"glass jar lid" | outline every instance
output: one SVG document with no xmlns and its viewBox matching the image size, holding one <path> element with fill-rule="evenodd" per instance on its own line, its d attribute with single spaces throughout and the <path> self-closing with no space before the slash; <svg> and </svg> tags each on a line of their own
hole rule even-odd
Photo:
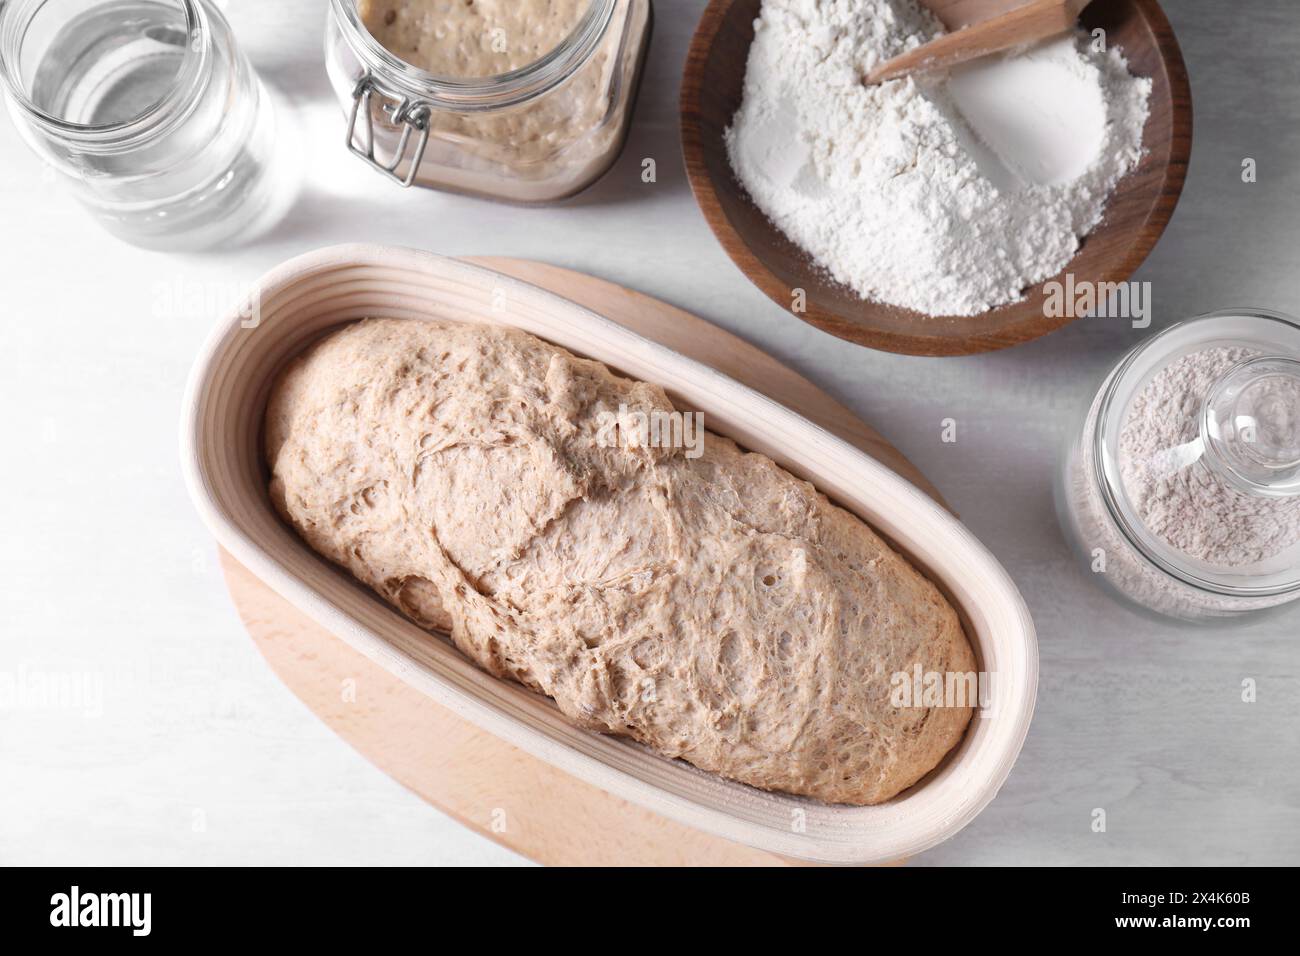
<svg viewBox="0 0 1300 956">
<path fill-rule="evenodd" d="M 1219 379 L 1206 397 L 1202 410 L 1200 436 L 1206 462 L 1218 467 L 1220 475 L 1246 495 L 1288 498 L 1300 494 L 1300 361 L 1286 357 L 1260 355 L 1237 364 Z"/>
<path fill-rule="evenodd" d="M 1136 548 L 1157 567 L 1191 585 L 1224 595 L 1272 595 L 1300 588 L 1300 320 L 1260 309 L 1217 312 L 1170 327 L 1133 351 L 1112 374 L 1104 388 L 1096 435 L 1098 482 L 1114 520 Z"/>
</svg>

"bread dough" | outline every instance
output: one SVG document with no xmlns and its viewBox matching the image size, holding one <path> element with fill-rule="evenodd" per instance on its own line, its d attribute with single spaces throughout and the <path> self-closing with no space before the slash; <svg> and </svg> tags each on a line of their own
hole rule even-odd
<svg viewBox="0 0 1300 956">
<path fill-rule="evenodd" d="M 601 440 L 611 414 L 673 410 L 662 388 L 617 377 L 607 369 L 514 329 L 391 319 L 355 323 L 323 340 L 279 377 L 269 402 L 265 433 L 273 503 L 315 550 L 342 566 L 424 627 L 448 632 L 458 648 L 485 669 L 551 696 L 565 715 L 587 729 L 630 736 L 662 754 L 758 787 L 857 805 L 885 801 L 921 778 L 960 740 L 971 714 L 968 707 L 895 707 L 890 696 L 894 674 L 974 672 L 974 657 L 954 611 L 935 587 L 861 521 L 764 457 L 706 431 L 701 456 L 635 442 Z"/>
<path fill-rule="evenodd" d="M 437 75 L 452 78 L 481 78 L 517 70 L 541 58 L 559 45 L 571 33 L 591 4 L 589 0 L 390 0 L 361 0 L 357 8 L 368 31 L 388 50 L 408 63 Z"/>
</svg>

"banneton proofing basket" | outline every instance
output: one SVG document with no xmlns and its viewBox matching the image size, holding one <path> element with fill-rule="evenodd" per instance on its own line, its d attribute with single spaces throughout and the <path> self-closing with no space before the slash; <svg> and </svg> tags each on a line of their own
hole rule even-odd
<svg viewBox="0 0 1300 956">
<path fill-rule="evenodd" d="M 458 715 L 591 784 L 688 825 L 770 852 L 827 863 L 885 863 L 919 852 L 955 834 L 994 798 L 1020 751 L 1033 711 L 1037 678 L 1037 648 L 1031 616 L 1006 571 L 964 527 L 927 495 L 858 449 L 746 386 L 552 293 L 477 266 L 409 249 L 350 244 L 321 250 L 293 259 L 268 274 L 257 287 L 258 322 L 249 321 L 247 310 L 224 321 L 207 342 L 190 377 L 183 414 L 181 456 L 191 497 L 221 546 L 277 592 L 357 650 Z M 708 428 L 768 456 L 874 526 L 940 586 L 959 609 L 983 671 L 993 675 L 989 704 L 971 723 L 963 742 L 928 777 L 886 804 L 870 807 L 839 806 L 755 789 L 654 754 L 634 742 L 574 728 L 547 698 L 479 670 L 446 640 L 421 629 L 310 549 L 278 518 L 270 502 L 261 448 L 262 417 L 273 377 L 286 362 L 329 329 L 368 316 L 513 325 L 636 378 L 660 384 L 679 407 L 703 411 Z"/>
</svg>

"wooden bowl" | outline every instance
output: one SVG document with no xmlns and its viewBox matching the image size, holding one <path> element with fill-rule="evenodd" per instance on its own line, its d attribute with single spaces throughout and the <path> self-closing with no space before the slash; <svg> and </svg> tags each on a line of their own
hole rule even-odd
<svg viewBox="0 0 1300 956">
<path fill-rule="evenodd" d="M 243 309 L 218 325 L 198 358 L 187 388 L 182 429 L 182 460 L 190 496 L 217 540 L 239 563 L 320 624 L 414 689 L 516 747 L 616 796 L 689 826 L 778 855 L 829 863 L 885 863 L 912 855 L 956 833 L 990 802 L 1010 771 L 1027 733 L 1035 701 L 1038 661 L 1033 621 L 1012 580 L 990 552 L 934 499 L 873 458 L 790 409 L 693 359 L 674 352 L 564 298 L 498 272 L 414 250 L 354 244 L 319 250 L 288 261 L 263 278 L 252 294 L 259 320 L 250 327 Z M 679 407 L 702 411 L 711 429 L 775 460 L 872 525 L 945 592 L 961 615 L 990 692 L 959 745 L 923 780 L 886 803 L 867 807 L 842 806 L 754 789 L 657 755 L 627 740 L 588 732 L 568 723 L 549 699 L 478 669 L 447 640 L 424 631 L 312 550 L 278 517 L 268 495 L 259 435 L 271 382 L 287 361 L 339 324 L 375 315 L 418 321 L 432 319 L 514 326 L 664 388 Z"/>
<path fill-rule="evenodd" d="M 694 194 L 709 225 L 737 266 L 776 303 L 790 310 L 795 287 L 806 291 L 806 312 L 793 314 L 836 336 L 880 350 L 923 355 L 960 355 L 999 349 L 1027 341 L 1066 325 L 1073 317 L 1045 317 L 1043 283 L 1027 291 L 1024 300 L 974 316 L 930 317 L 914 311 L 866 300 L 826 275 L 756 207 L 731 169 L 722 135 L 740 106 L 748 53 L 762 0 L 712 0 L 703 14 L 688 53 L 681 96 L 681 128 L 686 169 Z M 1144 155 L 1137 168 L 1121 181 L 1109 201 L 1102 223 L 1085 239 L 1077 255 L 1054 280 L 1073 272 L 1076 282 L 1122 282 L 1128 280 L 1154 247 L 1173 213 L 1184 183 L 1191 146 L 1192 106 L 1185 65 L 1171 26 L 1155 0 L 1095 0 L 1081 20 L 1086 29 L 1104 28 L 1108 43 L 1121 47 L 1134 75 L 1152 78 L 1150 113 L 1144 132 Z"/>
</svg>

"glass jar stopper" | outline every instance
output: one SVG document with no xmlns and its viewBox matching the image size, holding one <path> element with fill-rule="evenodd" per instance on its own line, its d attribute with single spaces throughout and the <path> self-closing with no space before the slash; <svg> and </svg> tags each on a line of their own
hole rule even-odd
<svg viewBox="0 0 1300 956">
<path fill-rule="evenodd" d="M 1226 479 L 1248 494 L 1283 497 L 1300 494 L 1300 360 L 1265 355 L 1244 361 L 1225 373 L 1208 393 L 1203 407 L 1200 430 L 1209 463 Z"/>
</svg>

